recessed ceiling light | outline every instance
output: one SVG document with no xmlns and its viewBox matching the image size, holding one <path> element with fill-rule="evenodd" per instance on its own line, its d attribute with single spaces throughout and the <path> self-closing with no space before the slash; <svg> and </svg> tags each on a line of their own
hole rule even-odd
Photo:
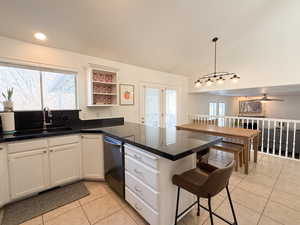
<svg viewBox="0 0 300 225">
<path fill-rule="evenodd" d="M 34 37 L 39 40 L 43 41 L 47 39 L 46 35 L 44 33 L 38 32 L 34 34 Z"/>
</svg>

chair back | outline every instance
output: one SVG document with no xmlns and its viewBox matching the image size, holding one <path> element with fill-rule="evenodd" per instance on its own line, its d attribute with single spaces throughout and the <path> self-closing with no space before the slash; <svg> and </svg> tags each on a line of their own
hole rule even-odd
<svg viewBox="0 0 300 225">
<path fill-rule="evenodd" d="M 201 189 L 206 191 L 207 197 L 212 197 L 216 195 L 220 192 L 228 185 L 230 177 L 232 173 L 234 166 L 234 159 L 233 161 L 226 166 L 227 167 L 217 169 L 211 173 Z"/>
</svg>

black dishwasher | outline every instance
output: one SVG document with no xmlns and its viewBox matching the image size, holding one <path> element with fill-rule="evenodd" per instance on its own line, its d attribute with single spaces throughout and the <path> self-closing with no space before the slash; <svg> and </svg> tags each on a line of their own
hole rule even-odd
<svg viewBox="0 0 300 225">
<path fill-rule="evenodd" d="M 106 136 L 105 135 L 103 139 L 104 143 L 104 162 L 105 180 L 111 189 L 113 189 L 118 195 L 124 199 L 125 197 L 125 175 L 123 147 L 122 142 L 119 141 L 113 138 Z"/>
</svg>

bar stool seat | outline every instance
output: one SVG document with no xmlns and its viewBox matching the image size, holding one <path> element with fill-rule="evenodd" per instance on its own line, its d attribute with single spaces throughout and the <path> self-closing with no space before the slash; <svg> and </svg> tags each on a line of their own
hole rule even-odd
<svg viewBox="0 0 300 225">
<path fill-rule="evenodd" d="M 177 224 L 177 219 L 181 216 L 192 207 L 197 204 L 198 208 L 197 216 L 201 215 L 200 214 L 200 207 L 208 211 L 210 215 L 211 225 L 213 225 L 213 215 L 219 218 L 225 222 L 232 225 L 237 225 L 237 221 L 234 210 L 230 195 L 228 186 L 229 180 L 233 170 L 234 165 L 234 160 L 224 168 L 218 168 L 206 163 L 199 162 L 197 168 L 189 170 L 179 175 L 173 175 L 172 181 L 174 185 L 178 186 L 177 197 L 177 201 L 175 219 L 175 225 Z M 226 187 L 228 197 L 230 204 L 234 220 L 233 223 L 223 218 L 212 211 L 211 204 L 211 198 L 221 192 Z M 180 191 L 181 188 L 197 196 L 197 201 L 185 210 L 179 215 L 178 214 Z M 208 209 L 200 204 L 200 198 L 204 198 L 208 199 Z"/>
</svg>

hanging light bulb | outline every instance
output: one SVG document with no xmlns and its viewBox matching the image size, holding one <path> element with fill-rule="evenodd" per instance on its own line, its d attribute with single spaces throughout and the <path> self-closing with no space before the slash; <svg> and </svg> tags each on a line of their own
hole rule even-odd
<svg viewBox="0 0 300 225">
<path fill-rule="evenodd" d="M 208 78 L 206 82 L 206 85 L 209 86 L 213 84 L 213 80 L 210 78 Z"/>
<path fill-rule="evenodd" d="M 201 87 L 201 83 L 202 84 L 200 80 L 199 79 L 195 82 L 195 86 L 196 88 Z"/>
<path fill-rule="evenodd" d="M 225 80 L 222 76 L 218 78 L 217 81 L 218 84 L 223 84 Z"/>
<path fill-rule="evenodd" d="M 230 78 L 232 81 L 232 82 L 237 83 L 239 81 L 240 77 L 235 74 Z"/>
</svg>

